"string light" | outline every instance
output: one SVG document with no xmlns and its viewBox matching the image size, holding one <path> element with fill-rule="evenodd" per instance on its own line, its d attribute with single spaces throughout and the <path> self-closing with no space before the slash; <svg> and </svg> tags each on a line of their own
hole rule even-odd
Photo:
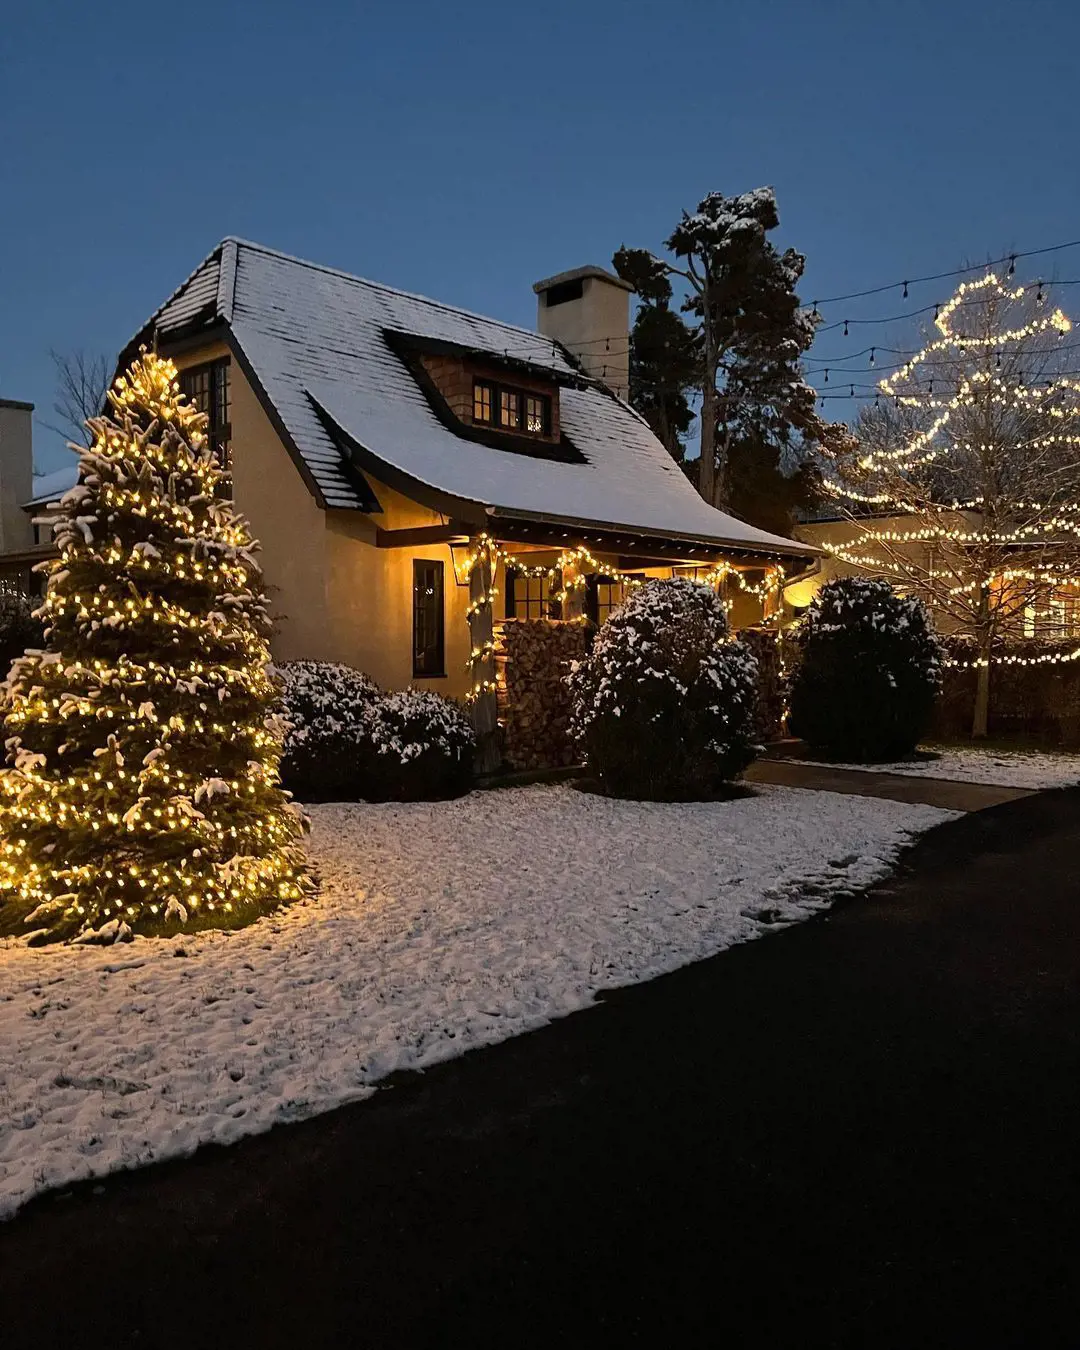
<svg viewBox="0 0 1080 1350">
<path fill-rule="evenodd" d="M 1039 607 L 1038 596 L 1063 590 L 1080 598 L 1080 502 L 1057 499 L 1055 490 L 1017 500 L 1001 488 L 995 475 L 979 469 L 1007 453 L 1016 467 L 1024 463 L 1032 485 L 1039 484 L 1039 456 L 1052 456 L 1044 482 L 1054 486 L 1066 465 L 1057 454 L 1080 444 L 1080 383 L 1063 373 L 1040 384 L 1017 371 L 1009 380 L 1001 374 L 1003 350 L 1020 343 L 1025 351 L 1044 351 L 1047 340 L 1057 343 L 1073 326 L 1059 308 L 1047 313 L 1041 282 L 1033 298 L 1035 307 L 1019 320 L 1013 317 L 1027 295 L 1024 287 L 1009 288 L 990 272 L 976 280 L 963 282 L 936 315 L 937 338 L 879 382 L 880 393 L 894 400 L 896 407 L 929 412 L 927 424 L 897 445 L 862 447 L 852 459 L 835 457 L 823 488 L 840 505 L 858 536 L 853 540 L 825 540 L 822 547 L 837 560 L 858 570 L 894 575 L 898 588 L 924 594 L 930 603 L 981 634 L 986 647 L 975 661 L 951 660 L 965 666 L 1057 664 L 1080 657 L 1080 650 L 1032 657 L 999 654 L 991 637 L 1004 634 L 1021 611 L 1032 622 L 1053 612 Z M 958 456 L 965 457 L 993 487 L 964 499 L 940 500 L 939 487 Z M 935 379 L 920 383 L 921 368 L 950 363 L 958 370 L 954 392 L 936 393 Z M 961 436 L 969 407 L 979 409 L 978 426 L 1005 427 L 1003 442 Z M 985 326 L 975 333 L 955 327 L 961 308 L 981 304 Z M 1020 439 L 1014 427 L 1033 424 L 1036 434 Z M 919 545 L 935 549 L 924 558 Z"/>
<path fill-rule="evenodd" d="M 475 544 L 460 562 L 455 561 L 455 575 L 460 584 L 469 583 L 477 567 L 485 567 L 489 579 L 481 593 L 471 600 L 466 609 L 466 619 L 470 620 L 486 609 L 492 609 L 499 590 L 493 583 L 497 567 L 524 577 L 552 582 L 560 578 L 559 589 L 551 593 L 550 598 L 563 606 L 586 586 L 588 575 L 601 575 L 617 585 L 629 588 L 642 585 L 647 578 L 601 562 L 584 544 L 562 549 L 554 563 L 530 564 L 505 549 L 486 531 L 477 537 Z M 764 608 L 782 593 L 783 568 L 775 565 L 767 567 L 761 583 L 751 583 L 734 564 L 720 562 L 707 569 L 701 581 L 715 588 L 731 577 L 743 592 L 757 599 Z M 466 695 L 467 701 L 474 702 L 484 694 L 498 690 L 499 682 L 493 667 L 499 644 L 491 639 L 472 646 L 465 666 L 471 674 L 471 685 Z M 765 615 L 764 622 L 783 619 L 779 605 L 774 613 Z M 581 614 L 563 622 L 587 622 L 587 615 Z M 725 601 L 725 607 L 730 613 L 731 603 Z"/>
<path fill-rule="evenodd" d="M 59 556 L 38 566 L 49 578 L 40 610 L 49 648 L 16 661 L 5 692 L 8 767 L 0 773 L 0 900 L 51 937 L 69 937 L 108 923 L 153 931 L 194 928 L 219 911 L 232 923 L 301 897 L 312 889 L 298 844 L 304 822 L 278 785 L 283 732 L 269 669 L 269 619 L 249 528 L 220 490 L 225 477 L 206 438 L 207 418 L 182 396 L 174 363 L 144 352 L 108 394 L 114 415 L 91 420 L 94 444 L 83 452 L 78 485 L 64 497 L 55 528 Z"/>
</svg>

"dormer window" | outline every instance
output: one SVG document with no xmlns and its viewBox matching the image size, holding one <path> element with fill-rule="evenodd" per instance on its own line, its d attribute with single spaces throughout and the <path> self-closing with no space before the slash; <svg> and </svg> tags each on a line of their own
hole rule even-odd
<svg viewBox="0 0 1080 1350">
<path fill-rule="evenodd" d="M 502 430 L 538 436 L 551 436 L 551 400 L 549 396 L 478 379 L 473 382 L 473 423 L 495 426 Z"/>
<path fill-rule="evenodd" d="M 489 383 L 475 380 L 473 396 L 473 421 L 480 423 L 491 423 L 493 414 L 493 386 Z"/>
<path fill-rule="evenodd" d="M 544 435 L 548 434 L 550 418 L 550 400 L 544 396 L 534 395 L 526 395 L 525 402 L 525 430 L 530 433 Z"/>
<path fill-rule="evenodd" d="M 499 424 L 502 428 L 516 430 L 521 428 L 521 394 L 515 390 L 500 389 L 499 394 Z"/>
</svg>

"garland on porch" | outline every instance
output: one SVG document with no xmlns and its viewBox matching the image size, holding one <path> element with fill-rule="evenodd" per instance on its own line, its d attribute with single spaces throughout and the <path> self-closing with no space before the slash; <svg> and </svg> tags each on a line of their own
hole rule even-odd
<svg viewBox="0 0 1080 1350">
<path fill-rule="evenodd" d="M 500 592 L 494 583 L 498 566 L 529 578 L 561 579 L 560 589 L 551 597 L 562 604 L 585 585 L 587 576 L 599 574 L 622 586 L 637 587 L 649 579 L 601 563 L 584 544 L 561 550 L 556 563 L 530 565 L 506 550 L 487 532 L 478 535 L 473 548 L 460 565 L 455 562 L 455 573 L 460 584 L 471 583 L 476 568 L 487 567 L 488 582 L 471 598 L 465 617 L 471 623 L 484 610 L 493 615 L 494 601 Z M 735 565 L 721 561 L 696 580 L 714 590 L 731 576 L 743 592 L 757 598 L 765 607 L 770 597 L 781 594 L 784 570 L 778 565 L 769 566 L 759 584 L 749 583 Z M 472 676 L 472 686 L 466 696 L 467 701 L 474 702 L 485 693 L 497 690 L 493 666 L 496 645 L 492 636 L 473 643 L 466 666 Z M 586 622 L 586 615 L 580 614 L 566 622 Z M 783 611 L 765 617 L 764 622 L 780 618 Z M 729 613 L 733 602 L 725 599 L 721 602 Z"/>
</svg>

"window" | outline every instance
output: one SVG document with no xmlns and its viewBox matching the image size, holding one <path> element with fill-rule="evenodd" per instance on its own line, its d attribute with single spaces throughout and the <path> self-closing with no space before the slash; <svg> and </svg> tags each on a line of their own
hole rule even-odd
<svg viewBox="0 0 1080 1350">
<path fill-rule="evenodd" d="M 413 560 L 413 677 L 445 675 L 443 578 L 443 565 L 442 561 Z"/>
<path fill-rule="evenodd" d="M 591 574 L 586 577 L 585 594 L 585 612 L 588 619 L 599 627 L 610 617 L 611 612 L 621 604 L 623 599 L 623 589 L 621 584 L 602 574 Z"/>
<path fill-rule="evenodd" d="M 207 415 L 209 441 L 220 465 L 227 473 L 231 473 L 231 392 L 229 359 L 220 360 L 187 369 L 180 373 L 181 391 L 199 410 Z M 231 496 L 231 479 L 226 479 L 222 487 Z"/>
<path fill-rule="evenodd" d="M 548 434 L 547 417 L 549 406 L 549 400 L 543 396 L 535 395 L 526 395 L 525 403 L 526 409 L 525 429 L 532 434 Z"/>
<path fill-rule="evenodd" d="M 550 616 L 550 581 L 547 574 L 533 578 L 510 569 L 506 577 L 506 618 L 536 619 Z"/>
<path fill-rule="evenodd" d="M 1058 590 L 1054 593 L 1050 602 L 1048 618 L 1049 635 L 1060 638 L 1075 638 L 1080 630 L 1080 598 L 1076 594 Z"/>
<path fill-rule="evenodd" d="M 499 390 L 499 426 L 509 429 L 519 429 L 521 425 L 521 397 L 517 391 L 503 389 Z"/>
<path fill-rule="evenodd" d="M 550 436 L 552 424 L 550 396 L 476 379 L 473 383 L 473 406 L 472 419 L 475 424 L 497 425 L 501 429 L 513 432 L 524 432 L 536 436 Z"/>
<path fill-rule="evenodd" d="M 474 381 L 473 421 L 483 423 L 491 423 L 493 415 L 493 387 L 490 383 L 479 381 Z"/>
</svg>

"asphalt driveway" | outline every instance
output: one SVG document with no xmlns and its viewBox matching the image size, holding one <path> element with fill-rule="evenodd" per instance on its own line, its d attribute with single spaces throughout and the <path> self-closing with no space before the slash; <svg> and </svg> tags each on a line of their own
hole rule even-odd
<svg viewBox="0 0 1080 1350">
<path fill-rule="evenodd" d="M 60 1346 L 225 1347 L 614 1345 L 1049 1347 L 1080 1345 L 1077 1216 L 1080 1210 L 1080 789 L 1025 798 L 957 820 L 922 840 L 892 882 L 822 918 L 606 999 L 603 1005 L 533 1034 L 393 1084 L 372 1101 L 239 1144 L 37 1202 L 0 1231 L 0 1343 L 8 1350 Z"/>
</svg>

